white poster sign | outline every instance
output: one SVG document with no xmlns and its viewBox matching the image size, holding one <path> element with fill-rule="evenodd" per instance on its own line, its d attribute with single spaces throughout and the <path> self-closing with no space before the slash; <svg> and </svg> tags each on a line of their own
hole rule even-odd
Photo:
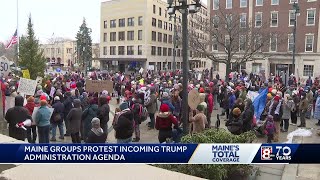
<svg viewBox="0 0 320 180">
<path fill-rule="evenodd" d="M 198 74 L 198 80 L 201 80 L 202 74 Z"/>
<path fill-rule="evenodd" d="M 142 67 L 139 71 L 140 74 L 143 73 L 144 69 Z"/>
<path fill-rule="evenodd" d="M 36 88 L 37 84 L 37 82 L 38 81 L 29 79 L 21 78 L 20 79 L 18 89 L 17 91 L 21 94 L 28 95 L 32 95 L 32 97 L 35 93 Z"/>
<path fill-rule="evenodd" d="M 35 107 L 32 115 L 32 120 L 35 122 L 36 115 L 40 107 Z M 52 115 L 53 114 L 54 108 L 49 108 L 50 112 L 50 120 Z"/>
<path fill-rule="evenodd" d="M 0 59 L 0 76 L 3 77 L 7 77 L 10 72 L 11 72 L 10 67 L 10 62 L 5 56 L 1 56 Z"/>
</svg>

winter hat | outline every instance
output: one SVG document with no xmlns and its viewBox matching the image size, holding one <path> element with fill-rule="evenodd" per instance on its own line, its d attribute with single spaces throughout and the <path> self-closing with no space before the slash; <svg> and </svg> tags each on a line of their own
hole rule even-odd
<svg viewBox="0 0 320 180">
<path fill-rule="evenodd" d="M 102 95 L 108 96 L 106 95 L 108 95 L 108 91 L 104 90 L 103 92 L 102 90 Z"/>
<path fill-rule="evenodd" d="M 60 98 L 61 97 L 57 96 L 53 99 L 56 101 L 60 101 Z"/>
<path fill-rule="evenodd" d="M 213 81 L 212 83 L 211 81 L 209 84 L 210 87 L 213 87 L 214 85 Z"/>
<path fill-rule="evenodd" d="M 204 93 L 204 91 L 205 93 L 204 88 L 200 88 L 199 91 L 199 93 Z"/>
<path fill-rule="evenodd" d="M 274 95 L 278 94 L 277 93 L 277 90 L 276 89 L 272 89 L 271 93 Z"/>
<path fill-rule="evenodd" d="M 162 97 L 165 98 L 169 98 L 169 94 L 167 92 L 163 92 Z"/>
<path fill-rule="evenodd" d="M 162 104 L 160 107 L 160 112 L 169 112 L 169 106 L 166 104 Z"/>
<path fill-rule="evenodd" d="M 241 114 L 241 110 L 238 108 L 234 108 L 232 112 L 234 114 L 232 115 L 239 116 Z"/>
<path fill-rule="evenodd" d="M 281 98 L 280 99 L 280 95 L 279 97 L 278 95 L 274 97 L 274 101 L 275 101 L 279 102 Z"/>
<path fill-rule="evenodd" d="M 129 108 L 129 107 L 127 102 L 122 102 L 124 103 L 120 104 L 119 108 L 121 109 L 119 110 L 124 110 L 128 108 Z"/>
<path fill-rule="evenodd" d="M 273 97 L 271 93 L 268 93 L 267 96 L 268 99 L 272 99 L 272 97 Z"/>
<path fill-rule="evenodd" d="M 34 102 L 35 98 L 32 96 L 30 96 L 27 100 L 27 102 Z"/>
<path fill-rule="evenodd" d="M 204 106 L 199 104 L 197 107 L 197 110 L 200 111 L 204 111 Z"/>
<path fill-rule="evenodd" d="M 48 98 L 44 95 L 41 95 L 40 97 L 40 101 L 46 101 L 47 99 Z"/>
</svg>

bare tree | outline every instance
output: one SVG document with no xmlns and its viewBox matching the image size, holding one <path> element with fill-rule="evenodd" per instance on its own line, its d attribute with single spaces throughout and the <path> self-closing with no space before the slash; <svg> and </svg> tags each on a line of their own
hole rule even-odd
<svg viewBox="0 0 320 180">
<path fill-rule="evenodd" d="M 220 10 L 215 16 L 209 19 L 195 19 L 189 27 L 189 34 L 190 50 L 201 54 L 215 63 L 221 63 L 226 65 L 226 79 L 231 72 L 237 70 L 242 63 L 259 59 L 263 59 L 267 56 L 270 56 L 269 49 L 272 46 L 278 46 L 287 41 L 287 36 L 282 36 L 280 32 L 273 31 L 270 27 L 270 20 L 263 24 L 263 20 L 254 22 L 244 16 L 237 14 L 228 14 Z M 236 65 L 233 66 L 231 70 L 231 64 Z"/>
</svg>

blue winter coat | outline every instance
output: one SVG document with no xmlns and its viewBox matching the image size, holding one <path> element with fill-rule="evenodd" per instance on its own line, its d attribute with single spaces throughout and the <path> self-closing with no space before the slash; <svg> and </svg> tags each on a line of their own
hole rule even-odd
<svg viewBox="0 0 320 180">
<path fill-rule="evenodd" d="M 236 100 L 236 96 L 233 94 L 229 97 L 228 106 L 229 109 L 233 108 L 234 105 Z"/>
<path fill-rule="evenodd" d="M 316 100 L 315 107 L 314 118 L 318 120 L 320 120 L 320 96 L 318 96 Z"/>
</svg>

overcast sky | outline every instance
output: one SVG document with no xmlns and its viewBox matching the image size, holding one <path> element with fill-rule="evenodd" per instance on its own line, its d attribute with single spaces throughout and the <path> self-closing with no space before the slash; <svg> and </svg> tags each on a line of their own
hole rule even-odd
<svg viewBox="0 0 320 180">
<path fill-rule="evenodd" d="M 99 42 L 100 24 L 100 3 L 108 0 L 18 0 L 19 14 L 19 34 L 25 34 L 27 26 L 28 18 L 29 14 L 31 14 L 36 35 L 41 42 L 44 43 L 51 37 L 59 37 L 75 39 L 76 34 L 81 24 L 84 16 L 86 18 L 88 27 L 92 28 L 92 36 L 93 42 Z M 0 0 L 0 42 L 6 42 L 11 38 L 17 26 L 17 0 Z M 206 0 L 201 1 L 206 3 Z"/>
</svg>

